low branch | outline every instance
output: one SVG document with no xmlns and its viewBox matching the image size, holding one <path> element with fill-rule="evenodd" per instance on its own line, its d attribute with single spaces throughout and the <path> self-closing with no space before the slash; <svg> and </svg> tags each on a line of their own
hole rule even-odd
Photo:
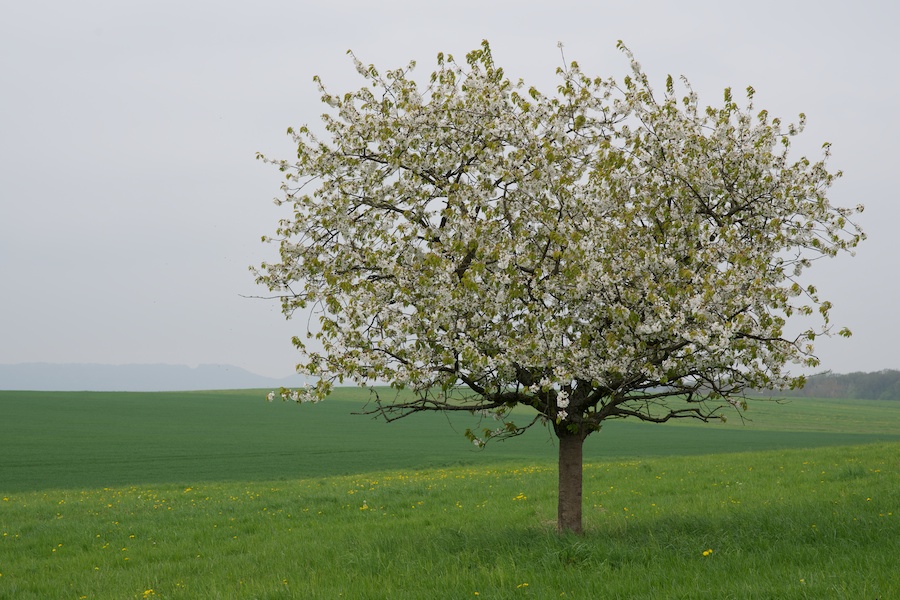
<svg viewBox="0 0 900 600">
<path fill-rule="evenodd" d="M 610 412 L 608 418 L 618 418 L 633 417 L 643 421 L 658 423 L 664 423 L 672 419 L 691 418 L 705 422 L 707 422 L 711 419 L 719 418 L 714 414 L 724 406 L 718 406 L 710 411 L 704 411 L 699 408 L 690 408 L 675 410 L 671 410 L 663 416 L 654 416 L 648 413 L 617 406 Z"/>
</svg>

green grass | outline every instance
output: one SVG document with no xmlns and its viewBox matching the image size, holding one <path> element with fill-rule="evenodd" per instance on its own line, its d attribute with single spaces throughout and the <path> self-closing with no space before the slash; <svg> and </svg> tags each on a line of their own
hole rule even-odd
<svg viewBox="0 0 900 600">
<path fill-rule="evenodd" d="M 584 537 L 559 537 L 554 533 L 555 473 L 551 463 L 524 464 L 518 468 L 488 466 L 385 472 L 307 480 L 23 492 L 0 498 L 0 598 L 414 598 L 892 598 L 900 595 L 900 572 L 895 568 L 900 549 L 899 443 L 860 446 L 599 462 L 586 466 Z"/>
<path fill-rule="evenodd" d="M 613 421 L 587 441 L 585 456 L 585 536 L 574 537 L 555 534 L 556 491 L 555 446 L 540 430 L 478 452 L 460 434 L 468 423 L 427 414 L 388 425 L 352 414 L 366 398 L 359 390 L 346 389 L 329 402 L 310 406 L 263 402 L 260 391 L 136 394 L 1 392 L 0 405 L 0 599 L 250 598 L 884 598 L 900 597 L 900 575 L 895 564 L 900 552 L 900 402 L 795 400 L 787 404 L 753 403 L 748 424 L 734 418 L 724 425 L 656 425 Z"/>
</svg>

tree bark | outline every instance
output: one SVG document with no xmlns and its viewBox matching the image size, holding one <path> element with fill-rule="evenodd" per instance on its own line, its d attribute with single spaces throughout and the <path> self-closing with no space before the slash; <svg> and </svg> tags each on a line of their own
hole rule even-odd
<svg viewBox="0 0 900 600">
<path fill-rule="evenodd" d="M 583 444 L 585 437 L 579 433 L 573 433 L 566 431 L 558 432 L 559 447 L 558 522 L 558 533 L 571 532 L 579 535 L 583 532 L 582 523 L 582 491 L 583 469 Z"/>
</svg>

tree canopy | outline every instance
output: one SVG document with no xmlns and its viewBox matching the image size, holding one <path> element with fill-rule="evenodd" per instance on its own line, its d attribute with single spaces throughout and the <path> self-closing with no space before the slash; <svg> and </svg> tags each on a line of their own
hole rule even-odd
<svg viewBox="0 0 900 600">
<path fill-rule="evenodd" d="M 325 105 L 323 138 L 305 126 L 288 130 L 297 146 L 296 159 L 267 159 L 284 173 L 283 199 L 294 211 L 268 240 L 279 243 L 280 259 L 257 269 L 258 281 L 279 294 L 285 315 L 309 309 L 317 320 L 293 341 L 304 357 L 298 371 L 321 379 L 315 387 L 291 393 L 296 401 L 324 399 L 336 382 L 351 380 L 363 385 L 381 381 L 414 393 L 376 399 L 373 411 L 390 420 L 421 410 L 473 411 L 498 419 L 496 424 L 468 434 L 475 444 L 517 434 L 537 422 L 549 425 L 560 438 L 561 484 L 564 440 L 578 439 L 578 520 L 559 527 L 580 530 L 580 443 L 606 419 L 630 417 L 656 422 L 685 417 L 707 420 L 744 403 L 744 390 L 798 387 L 804 378 L 790 374 L 789 365 L 815 366 L 814 340 L 835 331 L 829 317 L 831 304 L 801 277 L 816 258 L 851 250 L 865 237 L 850 218 L 863 209 L 832 206 L 826 194 L 840 173 L 827 170 L 828 143 L 820 160 L 789 159 L 792 138 L 802 132 L 805 117 L 790 125 L 754 108 L 752 87 L 741 107 L 727 88 L 720 106 L 703 108 L 687 80 L 667 79 L 662 94 L 653 90 L 641 66 L 620 42 L 631 72 L 621 80 L 588 77 L 574 61 L 558 68 L 559 86 L 549 95 L 505 76 L 486 42 L 462 61 L 438 54 L 437 68 L 421 86 L 411 78 L 414 66 L 383 72 L 352 57 L 365 85 L 356 92 L 332 95 L 317 78 Z M 535 409 L 530 422 L 514 423 L 510 410 L 519 404 Z"/>
</svg>

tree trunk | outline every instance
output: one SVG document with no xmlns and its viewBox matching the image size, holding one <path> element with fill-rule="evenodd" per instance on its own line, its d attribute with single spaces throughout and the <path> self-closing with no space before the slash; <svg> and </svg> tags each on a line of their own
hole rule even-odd
<svg viewBox="0 0 900 600">
<path fill-rule="evenodd" d="M 583 444 L 585 437 L 579 433 L 571 433 L 567 431 L 558 432 L 559 445 L 558 528 L 559 533 L 570 532 L 582 534 L 582 490 L 583 468 Z"/>
</svg>

